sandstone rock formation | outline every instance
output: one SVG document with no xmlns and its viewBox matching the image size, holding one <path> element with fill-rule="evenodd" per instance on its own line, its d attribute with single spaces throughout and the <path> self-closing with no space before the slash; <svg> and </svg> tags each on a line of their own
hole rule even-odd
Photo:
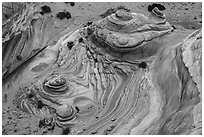
<svg viewBox="0 0 204 137">
<path fill-rule="evenodd" d="M 153 8 L 149 16 L 120 9 L 113 14 L 90 24 L 78 26 L 68 21 L 56 28 L 55 21 L 49 16 L 42 15 L 38 12 L 36 4 L 30 4 L 16 21 L 10 20 L 14 22 L 4 34 L 2 47 L 3 55 L 2 69 L 3 71 L 3 95 L 7 94 L 8 102 L 3 104 L 10 105 L 26 115 L 32 122 L 24 130 L 18 129 L 16 134 L 51 134 L 67 134 L 76 135 L 97 134 L 101 135 L 114 134 L 126 135 L 165 134 L 171 135 L 176 134 L 202 134 L 201 104 L 202 100 L 202 87 L 201 83 L 202 67 L 202 56 L 201 52 L 202 44 L 202 34 L 201 29 L 197 30 L 191 30 L 176 28 L 166 21 L 166 16 L 156 7 Z M 3 134 L 14 134 L 14 132 L 6 132 L 6 126 L 3 126 Z M 19 121 L 15 122 L 17 127 L 20 126 Z M 33 128 L 34 122 L 38 127 Z M 11 112 L 6 112 L 4 116 Z"/>
</svg>

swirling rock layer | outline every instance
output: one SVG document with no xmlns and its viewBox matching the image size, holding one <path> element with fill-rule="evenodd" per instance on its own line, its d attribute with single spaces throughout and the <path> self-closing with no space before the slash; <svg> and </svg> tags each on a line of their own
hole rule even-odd
<svg viewBox="0 0 204 137">
<path fill-rule="evenodd" d="M 66 22 L 65 28 L 54 29 L 55 22 L 48 15 L 44 16 L 37 12 L 35 4 L 27 8 L 22 16 L 11 26 L 10 31 L 3 41 L 3 75 L 4 79 L 3 88 L 3 92 L 13 91 L 16 95 L 10 97 L 18 111 L 28 114 L 40 126 L 29 134 L 33 134 L 55 134 L 69 134 L 73 135 L 77 134 L 81 135 L 92 134 L 107 135 L 118 134 L 122 135 L 169 134 L 201 134 L 202 123 L 201 116 L 201 102 L 202 98 L 201 81 L 201 75 L 202 61 L 201 63 L 202 34 L 201 30 L 192 31 L 173 27 L 167 22 L 164 14 L 156 7 L 152 9 L 149 16 L 137 13 L 132 13 L 126 10 L 121 9 L 111 15 L 80 28 L 76 28 Z M 18 67 L 22 68 L 18 71 Z M 20 66 L 25 63 L 23 67 Z"/>
<path fill-rule="evenodd" d="M 151 14 L 147 17 L 142 14 L 136 13 L 130 13 L 121 9 L 114 14 L 105 18 L 105 19 L 94 22 L 89 28 L 89 32 L 91 32 L 91 38 L 93 43 L 106 50 L 112 52 L 108 54 L 115 55 L 119 58 L 123 56 L 129 56 L 128 60 L 132 60 L 133 57 L 135 61 L 136 60 L 141 60 L 142 58 L 146 58 L 154 56 L 159 50 L 163 47 L 161 38 L 170 33 L 173 29 L 170 24 L 166 21 L 165 16 L 162 12 L 157 9 L 159 8 L 154 8 Z"/>
</svg>

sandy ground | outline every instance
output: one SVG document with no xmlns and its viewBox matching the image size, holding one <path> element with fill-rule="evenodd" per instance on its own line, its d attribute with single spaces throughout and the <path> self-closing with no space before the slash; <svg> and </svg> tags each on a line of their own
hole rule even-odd
<svg viewBox="0 0 204 137">
<path fill-rule="evenodd" d="M 72 6 L 67 2 L 68 3 L 63 2 L 59 2 L 43 3 L 44 2 L 38 4 L 43 5 L 47 5 L 51 8 L 53 17 L 54 15 L 55 17 L 57 13 L 63 11 L 67 11 L 71 13 L 71 16 L 77 18 L 77 17 L 81 18 L 85 18 L 87 20 L 97 20 L 99 15 L 105 12 L 109 9 L 111 8 L 115 8 L 119 6 L 124 6 L 131 10 L 133 12 L 141 13 L 146 15 L 146 17 L 149 13 L 147 9 L 149 5 L 153 4 L 153 2 L 75 2 L 74 6 Z M 200 2 L 156 2 L 156 4 L 160 4 L 164 6 L 167 10 L 163 11 L 166 16 L 168 22 L 172 23 L 173 24 L 177 24 L 189 29 L 196 29 L 201 27 L 202 25 L 202 3 Z M 7 15 L 10 11 L 6 8 L 3 8 L 3 14 L 6 13 Z M 3 20 L 5 18 L 3 15 Z"/>
<path fill-rule="evenodd" d="M 50 6 L 54 14 L 59 11 L 69 11 L 73 17 L 76 16 L 82 16 L 88 18 L 86 19 L 91 19 L 95 17 L 96 17 L 110 8 L 115 8 L 122 5 L 126 7 L 132 11 L 132 12 L 141 13 L 145 15 L 148 15 L 149 13 L 147 9 L 149 5 L 154 4 L 151 2 L 145 2 L 141 3 L 137 2 L 133 3 L 134 2 L 126 2 L 128 3 L 122 2 L 77 2 L 76 1 L 75 6 L 70 6 L 70 4 L 58 3 L 52 2 L 54 3 L 45 3 Z M 185 28 L 192 29 L 196 29 L 201 27 L 202 23 L 202 4 L 197 2 L 190 2 L 186 3 L 178 2 L 161 2 L 158 4 L 163 4 L 166 9 L 167 10 L 163 11 L 166 16 L 168 22 L 178 24 L 184 26 Z"/>
</svg>

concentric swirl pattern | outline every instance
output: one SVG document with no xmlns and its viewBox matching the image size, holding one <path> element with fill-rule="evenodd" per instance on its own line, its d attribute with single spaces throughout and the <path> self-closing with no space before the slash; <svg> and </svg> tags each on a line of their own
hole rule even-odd
<svg viewBox="0 0 204 137">
<path fill-rule="evenodd" d="M 165 16 L 158 8 L 154 8 L 149 16 L 137 13 L 133 13 L 121 10 L 103 19 L 94 22 L 89 26 L 78 28 L 69 28 L 58 35 L 55 43 L 45 47 L 38 55 L 33 57 L 32 62 L 25 67 L 25 71 L 21 72 L 21 77 L 15 76 L 11 85 L 15 86 L 15 79 L 20 80 L 19 85 L 23 83 L 30 83 L 30 86 L 18 88 L 15 98 L 15 102 L 20 110 L 25 112 L 33 116 L 37 119 L 45 119 L 43 127 L 50 127 L 49 131 L 56 132 L 60 130 L 61 134 L 109 134 L 119 135 L 132 134 L 138 135 L 145 134 L 199 134 L 201 127 L 198 114 L 200 109 L 201 101 L 201 41 L 202 35 L 200 29 L 195 32 L 188 30 L 174 30 L 172 26 L 166 21 Z M 46 67 L 37 71 L 31 69 L 41 63 L 47 63 Z M 24 34 L 16 34 L 14 38 L 28 36 Z M 31 21 L 31 26 L 38 22 L 40 18 Z M 11 69 L 5 67 L 5 74 L 9 73 Z M 35 35 L 28 35 L 36 38 Z M 49 20 L 45 22 L 49 25 Z M 41 36 L 45 36 L 43 31 Z M 31 81 L 26 80 L 30 77 Z"/>
</svg>

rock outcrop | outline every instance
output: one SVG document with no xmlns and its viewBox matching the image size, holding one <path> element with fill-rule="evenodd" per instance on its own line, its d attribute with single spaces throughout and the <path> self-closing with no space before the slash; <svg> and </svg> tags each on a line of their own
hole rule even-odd
<svg viewBox="0 0 204 137">
<path fill-rule="evenodd" d="M 152 8 L 149 16 L 121 9 L 109 16 L 84 26 L 77 27 L 70 23 L 58 28 L 55 25 L 55 20 L 49 16 L 44 16 L 38 13 L 34 5 L 25 9 L 24 13 L 20 16 L 5 34 L 3 40 L 3 93 L 7 92 L 9 95 L 16 94 L 10 97 L 10 104 L 32 117 L 39 122 L 39 133 L 30 130 L 28 134 L 100 134 L 121 134 L 119 135 L 132 134 L 138 135 L 145 134 L 167 134 L 171 135 L 178 134 L 201 134 L 202 122 L 201 117 L 202 87 L 201 83 L 202 67 L 201 51 L 202 45 L 202 33 L 200 29 L 195 31 L 177 28 L 168 23 L 164 14 L 156 7 Z"/>
</svg>

